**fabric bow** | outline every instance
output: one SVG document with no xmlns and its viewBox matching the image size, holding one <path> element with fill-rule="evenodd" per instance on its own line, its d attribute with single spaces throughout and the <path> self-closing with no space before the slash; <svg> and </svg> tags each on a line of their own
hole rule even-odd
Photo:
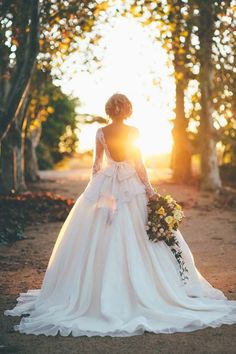
<svg viewBox="0 0 236 354">
<path fill-rule="evenodd" d="M 117 176 L 118 180 L 121 181 L 122 181 L 129 178 L 130 177 L 135 174 L 135 170 L 131 165 L 126 162 L 122 161 L 123 162 L 112 162 L 108 167 L 104 169 L 103 173 L 107 176 L 111 177 L 113 176 Z"/>
</svg>

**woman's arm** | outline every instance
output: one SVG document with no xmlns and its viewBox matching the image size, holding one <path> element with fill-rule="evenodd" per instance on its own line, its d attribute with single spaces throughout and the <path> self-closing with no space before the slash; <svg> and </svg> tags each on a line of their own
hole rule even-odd
<svg viewBox="0 0 236 354">
<path fill-rule="evenodd" d="M 141 151 L 136 145 L 134 148 L 134 156 L 135 166 L 136 172 L 142 182 L 145 186 L 146 193 L 149 199 L 153 200 L 156 199 L 157 195 L 150 182 L 149 178 L 143 159 Z M 136 130 L 135 131 L 135 140 L 139 138 L 139 133 L 138 129 Z"/>
<path fill-rule="evenodd" d="M 98 128 L 96 135 L 95 142 L 95 146 L 94 153 L 92 171 L 92 176 L 93 176 L 101 169 L 103 160 L 104 150 L 103 144 L 101 143 L 100 136 L 100 131 Z"/>
</svg>

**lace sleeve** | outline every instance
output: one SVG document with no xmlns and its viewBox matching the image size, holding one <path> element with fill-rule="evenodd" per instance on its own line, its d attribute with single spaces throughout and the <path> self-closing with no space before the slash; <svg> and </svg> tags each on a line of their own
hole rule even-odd
<svg viewBox="0 0 236 354">
<path fill-rule="evenodd" d="M 92 176 L 93 176 L 101 169 L 103 160 L 104 148 L 102 143 L 100 139 L 100 130 L 98 129 L 96 134 L 95 145 L 93 162 L 92 171 Z"/>
<path fill-rule="evenodd" d="M 139 148 L 136 145 L 135 150 L 135 155 L 134 153 L 135 159 L 135 169 L 138 176 L 142 182 L 145 186 L 146 193 L 148 197 L 150 197 L 156 194 L 156 193 L 151 184 L 149 178 L 143 159 L 142 154 Z M 139 138 L 139 133 L 138 129 L 135 133 L 136 137 L 136 139 Z"/>
</svg>

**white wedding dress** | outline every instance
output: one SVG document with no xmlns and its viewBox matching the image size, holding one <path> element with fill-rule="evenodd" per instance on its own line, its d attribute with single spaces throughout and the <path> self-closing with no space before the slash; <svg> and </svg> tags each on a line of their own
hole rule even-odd
<svg viewBox="0 0 236 354">
<path fill-rule="evenodd" d="M 41 289 L 33 289 L 19 295 L 17 304 L 13 309 L 4 311 L 4 315 L 19 316 L 25 314 L 18 325 L 14 325 L 14 330 L 28 334 L 60 335 L 85 336 L 129 336 L 141 334 L 145 331 L 160 333 L 189 332 L 207 327 L 216 327 L 226 324 L 236 323 L 236 301 L 229 301 L 221 291 L 215 288 L 203 277 L 195 266 L 193 256 L 180 231 L 176 231 L 176 236 L 180 244 L 188 271 L 189 279 L 185 285 L 179 276 L 179 266 L 169 247 L 162 241 L 154 243 L 149 240 L 145 228 L 147 216 L 147 197 L 154 193 L 141 156 L 133 164 L 131 151 L 127 151 L 127 158 L 119 163 L 111 158 L 102 128 L 99 128 L 96 135 L 96 150 L 92 176 L 84 192 L 77 200 L 60 231 L 48 264 L 42 284 Z M 105 150 L 106 164 L 102 166 L 103 154 Z"/>
</svg>

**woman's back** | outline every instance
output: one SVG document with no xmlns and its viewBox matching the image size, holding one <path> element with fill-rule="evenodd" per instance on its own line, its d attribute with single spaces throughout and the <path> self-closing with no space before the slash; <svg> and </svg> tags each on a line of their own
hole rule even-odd
<svg viewBox="0 0 236 354">
<path fill-rule="evenodd" d="M 135 138 L 137 134 L 137 129 L 131 126 L 130 126 L 123 124 L 110 124 L 102 128 L 105 141 L 110 154 L 111 158 L 116 161 L 121 161 L 125 160 L 127 156 L 127 152 L 131 152 Z"/>
</svg>

